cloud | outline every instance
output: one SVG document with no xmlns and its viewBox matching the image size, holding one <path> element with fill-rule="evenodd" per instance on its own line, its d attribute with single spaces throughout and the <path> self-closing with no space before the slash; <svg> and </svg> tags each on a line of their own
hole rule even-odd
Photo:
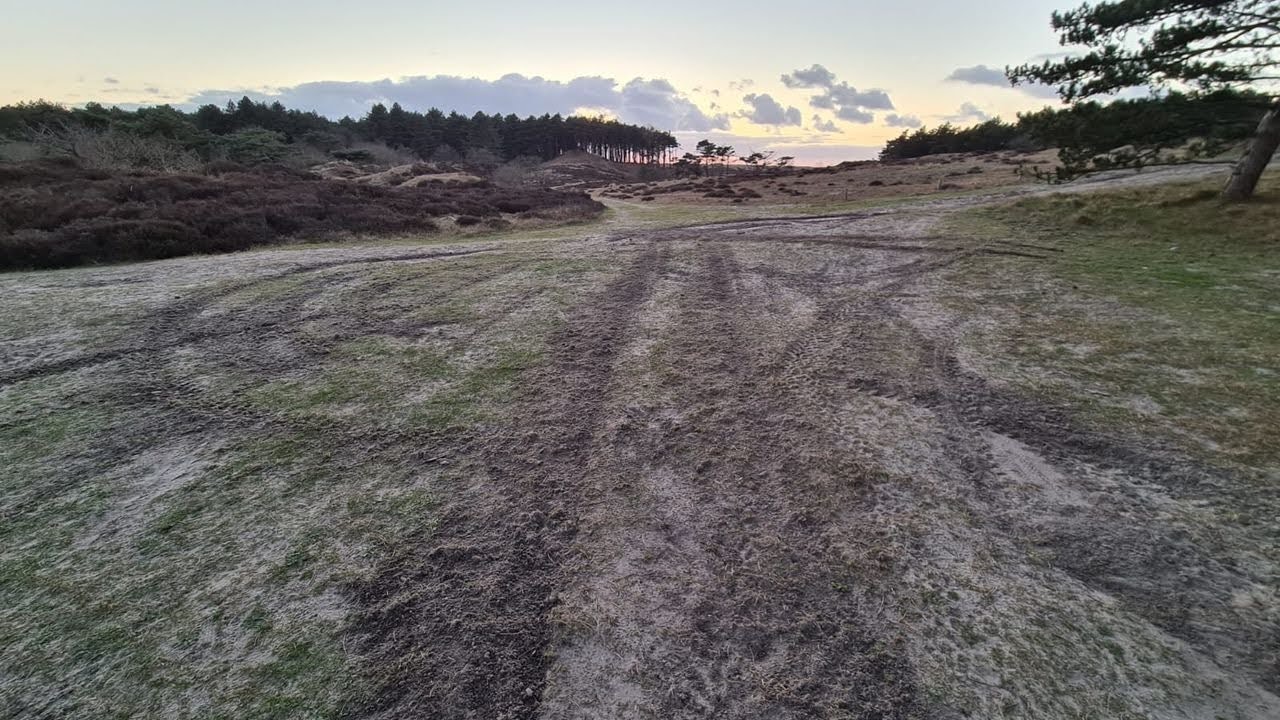
<svg viewBox="0 0 1280 720">
<path fill-rule="evenodd" d="M 811 124 L 814 130 L 823 133 L 836 133 L 840 131 L 839 127 L 832 121 L 822 119 L 819 115 L 814 114 L 811 119 Z"/>
<path fill-rule="evenodd" d="M 745 78 L 738 81 L 732 81 L 728 84 L 730 89 L 736 91 L 741 91 L 752 87 L 755 85 L 755 81 L 749 78 Z"/>
<path fill-rule="evenodd" d="M 980 64 L 971 67 L 955 69 L 951 74 L 947 76 L 946 80 L 974 84 L 1002 87 L 1009 87 L 1010 84 L 1003 70 Z"/>
<path fill-rule="evenodd" d="M 792 89 L 802 88 L 813 89 L 822 91 L 810 97 L 809 103 L 812 108 L 832 111 L 838 119 L 860 124 L 868 124 L 874 121 L 873 110 L 894 110 L 895 106 L 886 91 L 878 89 L 861 91 L 838 79 L 835 74 L 820 64 L 815 64 L 807 69 L 799 69 L 781 76 L 782 83 Z"/>
<path fill-rule="evenodd" d="M 826 94 L 819 97 L 827 101 L 836 108 L 847 107 L 855 107 L 880 110 L 892 110 L 896 108 L 885 91 L 876 89 L 861 92 L 851 87 L 846 83 L 842 82 L 826 90 Z"/>
<path fill-rule="evenodd" d="M 956 114 L 944 117 L 947 122 L 983 122 L 992 118 L 991 116 L 971 102 L 966 102 L 961 105 Z"/>
<path fill-rule="evenodd" d="M 781 80 L 786 87 L 794 89 L 803 88 L 831 88 L 836 81 L 836 75 L 820 64 L 814 64 L 810 68 L 798 70 L 781 76 Z"/>
<path fill-rule="evenodd" d="M 149 87 L 144 88 L 144 93 L 152 95 L 159 95 L 163 92 L 158 88 L 151 86 L 147 86 Z"/>
<path fill-rule="evenodd" d="M 103 78 L 102 82 L 109 85 L 117 85 L 120 81 L 116 78 L 108 76 Z"/>
<path fill-rule="evenodd" d="M 768 94 L 749 94 L 743 97 L 743 102 L 750 106 L 749 110 L 738 114 L 755 124 L 779 126 L 799 126 L 802 122 L 802 114 L 796 107 L 784 107 Z"/>
<path fill-rule="evenodd" d="M 495 80 L 447 75 L 419 76 L 371 81 L 320 81 L 255 91 L 237 90 L 206 90 L 191 96 L 185 104 L 192 107 L 207 104 L 221 105 L 246 95 L 257 101 L 280 102 L 290 108 L 315 111 L 329 118 L 362 117 L 372 105 L 398 103 L 407 110 L 425 111 L 431 107 L 468 114 L 478 111 L 519 115 L 568 114 L 581 107 L 605 109 L 623 121 L 668 130 L 706 131 L 729 128 L 728 114 L 707 114 L 666 80 L 635 78 L 620 87 L 615 79 L 597 76 L 581 76 L 565 82 L 510 73 Z"/>
<path fill-rule="evenodd" d="M 1013 88 L 1006 76 L 1004 70 L 980 64 L 970 67 L 964 67 L 956 69 L 944 79 L 950 81 L 1004 88 Z M 1057 98 L 1056 88 L 1038 83 L 1023 83 L 1018 85 L 1016 89 L 1028 95 L 1040 98 Z"/>
<path fill-rule="evenodd" d="M 868 112 L 856 107 L 839 107 L 835 113 L 837 118 L 843 120 L 860 124 L 869 124 L 874 122 L 874 114 Z"/>
<path fill-rule="evenodd" d="M 708 115 L 677 91 L 668 81 L 661 79 L 646 80 L 637 78 L 625 84 L 619 94 L 618 115 L 621 121 L 673 131 L 692 131 L 727 130 L 729 126 L 728 116 L 724 114 Z"/>
<path fill-rule="evenodd" d="M 920 128 L 924 123 L 917 117 L 913 115 L 908 115 L 890 114 L 885 116 L 885 124 L 890 127 L 907 128 Z"/>
</svg>

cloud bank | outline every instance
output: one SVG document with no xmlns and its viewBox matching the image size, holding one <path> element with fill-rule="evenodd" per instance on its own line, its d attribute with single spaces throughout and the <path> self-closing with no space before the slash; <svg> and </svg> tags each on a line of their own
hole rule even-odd
<svg viewBox="0 0 1280 720">
<path fill-rule="evenodd" d="M 634 79 L 620 86 L 615 79 L 597 76 L 582 76 L 565 82 L 510 73 L 496 80 L 446 75 L 420 76 L 372 81 L 320 81 L 262 91 L 208 90 L 193 95 L 185 104 L 192 107 L 207 104 L 221 105 L 246 95 L 257 101 L 280 102 L 290 108 L 313 110 L 329 118 L 362 117 L 374 103 L 399 104 L 407 110 L 423 111 L 434 107 L 446 112 L 455 111 L 468 115 L 478 111 L 520 115 L 569 114 L 580 108 L 595 108 L 607 112 L 628 123 L 652 126 L 662 130 L 703 132 L 729 129 L 729 115 L 705 112 L 664 79 Z"/>
</svg>

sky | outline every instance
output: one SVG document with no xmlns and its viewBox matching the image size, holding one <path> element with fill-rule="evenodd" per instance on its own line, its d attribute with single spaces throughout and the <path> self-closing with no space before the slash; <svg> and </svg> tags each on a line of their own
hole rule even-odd
<svg viewBox="0 0 1280 720">
<path fill-rule="evenodd" d="M 449 2 L 430 0 L 297 1 L 51 0 L 0 0 L 0 104 L 40 98 L 77 106 L 89 101 L 125 105 L 167 103 L 186 108 L 248 95 L 330 115 L 362 115 L 373 102 L 400 102 L 404 108 L 532 114 L 602 114 L 675 132 L 686 148 L 705 136 L 745 151 L 772 149 L 814 164 L 873 157 L 884 142 L 912 126 L 967 123 L 1057 103 L 1048 88 L 1010 88 L 1000 79 L 1003 66 L 1037 60 L 1061 51 L 1048 21 L 1052 12 L 1079 4 L 1073 0 L 853 0 L 588 2 L 584 0 Z"/>
</svg>

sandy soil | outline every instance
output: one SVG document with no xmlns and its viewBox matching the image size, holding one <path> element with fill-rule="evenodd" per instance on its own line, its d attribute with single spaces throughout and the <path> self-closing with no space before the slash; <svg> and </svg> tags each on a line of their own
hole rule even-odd
<svg viewBox="0 0 1280 720">
<path fill-rule="evenodd" d="M 133 362 L 132 392 L 199 393 L 199 376 L 168 385 L 145 375 L 146 364 L 192 347 L 263 373 L 306 362 L 328 339 L 301 346 L 289 325 L 316 296 L 362 282 L 354 270 L 375 263 L 447 263 L 479 253 L 498 254 L 507 273 L 554 258 L 590 259 L 612 268 L 568 307 L 546 337 L 546 362 L 522 374 L 518 395 L 499 421 L 460 434 L 431 437 L 430 458 L 447 457 L 457 478 L 436 527 L 384 560 L 344 600 L 351 651 L 380 683 L 377 697 L 347 714 L 389 718 L 1137 718 L 1280 718 L 1280 613 L 1268 586 L 1278 559 L 1258 529 L 1225 526 L 1211 543 L 1186 536 L 1172 518 L 1209 500 L 1233 503 L 1232 478 L 1156 443 L 1077 424 L 1064 413 L 984 376 L 956 353 L 959 319 L 947 315 L 937 274 L 960 260 L 1036 249 L 998 244 L 965 247 L 935 232 L 938 219 L 977 200 L 967 198 L 828 218 L 756 220 L 678 229 L 624 232 L 510 251 L 497 244 L 430 249 L 283 251 L 2 280 L 6 292 L 75 294 L 101 283 L 134 288 L 137 315 L 122 338 L 88 352 L 54 328 L 3 358 L 4 386 L 111 362 Z M 267 298 L 229 321 L 207 314 L 218 297 L 295 276 L 303 289 L 282 299 Z M 236 417 L 205 417 L 168 433 L 217 432 Z M 364 332 L 354 314 L 331 319 L 334 335 Z"/>
</svg>

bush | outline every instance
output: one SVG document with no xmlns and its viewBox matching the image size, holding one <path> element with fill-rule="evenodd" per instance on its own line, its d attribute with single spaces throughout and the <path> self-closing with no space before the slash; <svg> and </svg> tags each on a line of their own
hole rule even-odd
<svg viewBox="0 0 1280 720">
<path fill-rule="evenodd" d="M 280 162 L 290 150 L 283 134 L 259 128 L 246 128 L 222 137 L 219 142 L 219 148 L 226 159 L 247 165 L 254 165 Z"/>
<path fill-rule="evenodd" d="M 370 162 L 374 159 L 372 154 L 368 150 L 360 149 L 345 149 L 330 151 L 330 155 L 336 159 L 350 162 L 359 163 Z"/>
<path fill-rule="evenodd" d="M 535 168 L 541 164 L 541 159 L 526 156 L 517 158 L 492 171 L 491 179 L 494 184 L 504 187 L 515 188 L 524 186 L 527 182 L 529 173 Z"/>
<path fill-rule="evenodd" d="M 507 213 L 521 213 L 529 210 L 533 207 L 530 203 L 511 200 L 500 200 L 494 205 L 500 212 Z"/>
<path fill-rule="evenodd" d="M 173 257 L 182 254 L 226 252 L 264 244 L 285 242 L 298 235 L 375 232 L 434 232 L 437 228 L 434 218 L 459 215 L 458 225 L 474 225 L 505 212 L 540 218 L 576 219 L 596 214 L 604 207 L 583 193 L 542 190 L 504 190 L 487 183 L 465 185 L 427 184 L 416 187 L 381 187 L 322 178 L 282 166 L 265 165 L 249 170 L 236 164 L 210 163 L 208 175 L 171 175 L 151 173 L 110 173 L 62 163 L 43 162 L 0 166 L 0 269 L 64 267 L 88 263 Z"/>
</svg>

